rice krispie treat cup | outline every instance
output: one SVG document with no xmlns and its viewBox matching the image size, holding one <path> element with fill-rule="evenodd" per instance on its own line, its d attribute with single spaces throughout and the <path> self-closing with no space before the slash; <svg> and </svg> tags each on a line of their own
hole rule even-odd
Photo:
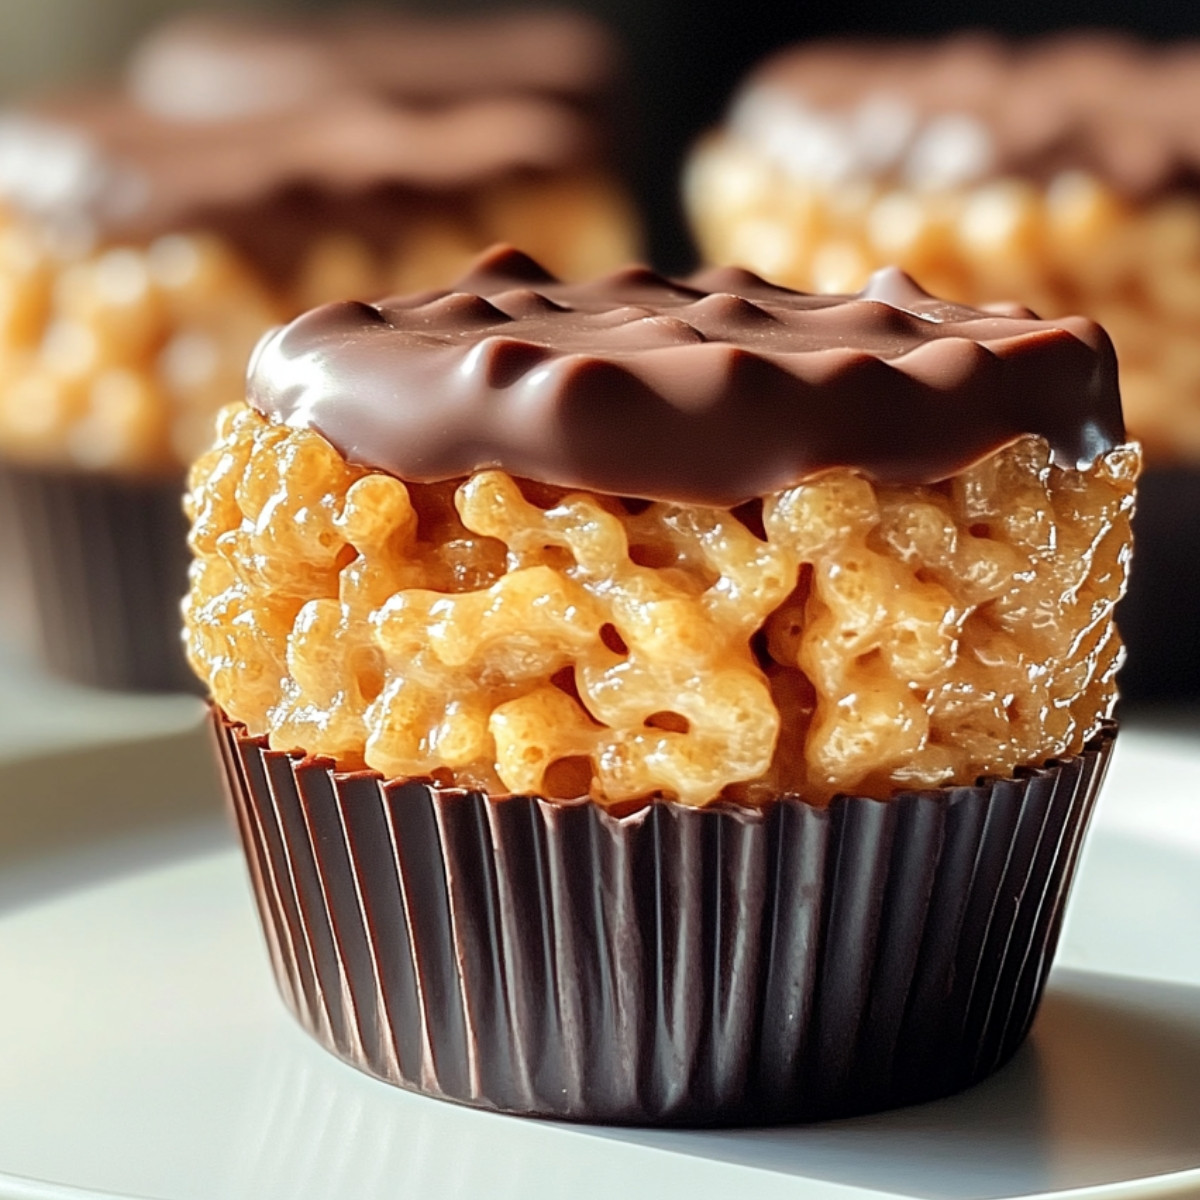
<svg viewBox="0 0 1200 1200">
<path fill-rule="evenodd" d="M 614 47 L 585 17 L 546 13 L 443 21 L 381 14 L 274 21 L 212 16 L 188 18 L 153 35 L 134 55 L 120 86 L 46 97 L 0 116 L 0 491 L 15 514 L 6 526 L 6 567 L 32 585 L 45 657 L 66 674 L 116 686 L 173 686 L 192 679 L 179 653 L 175 606 L 186 585 L 179 503 L 184 467 L 210 440 L 216 411 L 243 393 L 246 358 L 262 331 L 326 299 L 441 285 L 495 239 L 522 239 L 567 276 L 584 276 L 630 258 L 638 242 L 631 207 L 609 164 L 608 108 L 616 83 Z"/>
<path fill-rule="evenodd" d="M 857 289 L 878 266 L 896 262 L 940 295 L 973 305 L 1015 297 L 1045 317 L 1084 312 L 1109 330 L 1120 358 L 1122 393 L 1130 432 L 1144 444 L 1150 468 L 1137 523 L 1139 560 L 1120 620 L 1131 653 L 1122 691 L 1137 698 L 1200 695 L 1200 622 L 1193 582 L 1200 551 L 1200 139 L 1194 116 L 1200 101 L 1200 43 L 1153 45 L 1116 35 L 1078 32 L 1018 44 L 975 33 L 930 42 L 815 42 L 781 52 L 754 71 L 735 95 L 725 124 L 697 145 L 686 172 L 685 202 L 704 259 L 743 265 L 789 286 L 827 291 Z"/>
<path fill-rule="evenodd" d="M 264 339 L 252 363 L 247 403 L 224 410 L 215 446 L 193 466 L 187 503 L 195 561 L 184 611 L 189 659 L 210 690 L 219 747 L 279 987 L 298 1020 L 334 1054 L 399 1086 L 485 1108 L 582 1120 L 699 1124 L 830 1117 L 927 1099 L 967 1086 L 1007 1060 L 1029 1029 L 1052 957 L 1080 841 L 1109 756 L 1120 642 L 1111 615 L 1125 583 L 1138 450 L 1124 440 L 1111 344 L 1092 322 L 979 312 L 932 299 L 898 271 L 881 272 L 859 296 L 804 296 L 730 268 L 675 282 L 636 267 L 581 285 L 561 284 L 517 252 L 497 248 L 450 290 L 319 308 Z"/>
</svg>

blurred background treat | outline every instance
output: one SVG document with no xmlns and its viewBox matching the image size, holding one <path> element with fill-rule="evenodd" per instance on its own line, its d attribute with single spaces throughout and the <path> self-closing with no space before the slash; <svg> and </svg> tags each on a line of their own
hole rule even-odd
<svg viewBox="0 0 1200 1200">
<path fill-rule="evenodd" d="M 568 10 L 439 18 L 381 11 L 320 14 L 185 13 L 138 42 L 116 82 L 69 84 L 16 101 L 0 118 L 0 533 L 5 542 L 7 624 L 41 646 L 45 660 L 64 675 L 109 687 L 190 687 L 179 648 L 177 603 L 186 583 L 180 494 L 183 466 L 209 442 L 216 409 L 242 395 L 247 356 L 263 330 L 326 300 L 437 287 L 493 241 L 519 242 L 567 277 L 586 276 L 636 257 L 641 242 L 634 210 L 612 163 L 621 103 L 619 51 L 601 24 Z"/>
<path fill-rule="evenodd" d="M 752 66 L 781 47 L 807 38 L 837 35 L 928 36 L 961 29 L 988 29 L 1021 36 L 1077 27 L 1126 29 L 1161 39 L 1200 34 L 1200 10 L 1189 0 L 1002 0 L 933 0 L 916 6 L 909 0 L 848 0 L 836 5 L 800 5 L 791 0 L 761 0 L 743 11 L 722 0 L 562 0 L 560 5 L 602 18 L 623 42 L 631 65 L 626 91 L 639 119 L 639 139 L 635 150 L 637 192 L 650 222 L 652 258 L 661 270 L 686 271 L 692 255 L 676 199 L 676 183 L 687 149 L 699 133 L 719 121 L 734 87 Z M 306 11 L 351 7 L 345 0 L 103 0 L 0 0 L 0 88 L 10 99 L 35 87 L 114 69 L 140 35 L 171 14 L 183 11 L 240 9 L 253 12 Z M 375 0 L 376 6 L 444 15 L 489 11 L 510 6 L 507 0 Z"/>
<path fill-rule="evenodd" d="M 723 124 L 699 140 L 685 172 L 684 196 L 701 251 L 712 262 L 738 262 L 802 290 L 856 291 L 879 265 L 896 262 L 939 293 L 974 305 L 1016 299 L 1048 318 L 1083 312 L 1101 322 L 1115 339 L 1128 430 L 1144 444 L 1152 470 L 1141 497 L 1131 592 L 1120 621 L 1130 652 L 1122 680 L 1126 697 L 1200 696 L 1200 540 L 1180 538 L 1185 526 L 1200 524 L 1200 127 L 1200 41 L 1157 44 L 1123 33 L 1076 30 L 1021 41 L 975 31 L 927 40 L 843 38 L 796 45 L 769 57 L 736 89 Z"/>
</svg>

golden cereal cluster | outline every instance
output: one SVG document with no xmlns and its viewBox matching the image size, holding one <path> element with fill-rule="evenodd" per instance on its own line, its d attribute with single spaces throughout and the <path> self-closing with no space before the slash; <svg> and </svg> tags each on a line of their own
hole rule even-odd
<svg viewBox="0 0 1200 1200">
<path fill-rule="evenodd" d="M 1112 707 L 1120 644 L 1110 617 L 1124 586 L 1137 449 L 1120 447 L 1084 473 L 1050 466 L 1044 442 L 1028 438 L 936 487 L 878 488 L 852 471 L 835 471 L 736 510 L 631 501 L 531 484 L 493 469 L 441 484 L 406 484 L 389 475 L 351 466 L 317 433 L 278 426 L 240 404 L 222 412 L 217 443 L 193 468 L 188 503 L 195 560 L 184 619 L 190 660 L 226 712 L 279 747 L 332 756 L 343 766 L 517 793 L 593 797 L 614 805 L 663 793 L 693 806 L 723 797 L 753 804 L 786 790 L 820 803 L 841 790 L 886 796 L 896 789 L 964 782 L 1080 749 Z"/>
<path fill-rule="evenodd" d="M 705 257 L 710 261 L 738 263 L 791 287 L 822 292 L 856 292 L 877 267 L 898 263 L 933 294 L 970 304 L 1017 300 L 1047 319 L 1080 312 L 1100 322 L 1113 338 L 1120 359 L 1124 407 L 1131 432 L 1142 441 L 1151 460 L 1200 460 L 1200 194 L 1171 195 L 1139 207 L 1129 204 L 1102 183 L 1080 172 L 1063 173 L 1046 186 L 1008 177 L 957 190 L 916 191 L 858 180 L 827 189 L 799 181 L 733 138 L 718 136 L 700 146 L 690 166 L 686 190 L 689 212 Z"/>
<path fill-rule="evenodd" d="M 262 332 L 306 309 L 331 300 L 445 286 L 492 240 L 518 242 L 567 278 L 583 277 L 617 265 L 635 254 L 634 221 L 623 195 L 602 177 L 582 176 L 501 183 L 469 206 L 422 210 L 404 224 L 392 258 L 384 261 L 361 240 L 344 234 L 318 238 L 288 286 L 265 279 L 225 241 L 210 234 L 171 234 L 144 245 L 71 252 L 28 223 L 0 212 L 0 455 L 33 464 L 140 474 L 176 473 L 211 443 L 216 411 L 244 394 L 245 361 Z"/>
<path fill-rule="evenodd" d="M 21 222 L 0 220 L 0 452 L 7 458 L 36 464 L 143 474 L 167 473 L 211 441 L 215 409 L 242 394 L 246 359 L 258 336 L 284 316 L 283 308 L 223 244 L 214 238 L 182 235 L 161 238 L 149 247 L 122 247 L 61 259 L 37 232 Z"/>
</svg>

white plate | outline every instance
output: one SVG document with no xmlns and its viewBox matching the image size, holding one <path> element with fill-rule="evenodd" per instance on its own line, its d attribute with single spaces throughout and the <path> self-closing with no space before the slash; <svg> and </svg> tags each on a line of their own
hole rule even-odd
<svg viewBox="0 0 1200 1200">
<path fill-rule="evenodd" d="M 196 731 L 0 767 L 0 1195 L 5 1200 L 65 1200 L 108 1195 L 166 1200 L 549 1200 L 639 1200 L 870 1196 L 973 1198 L 1072 1194 L 1100 1197 L 1200 1196 L 1200 743 L 1126 731 L 1077 885 L 1059 964 L 1030 1042 L 1004 1072 L 959 1097 L 890 1114 L 808 1127 L 706 1133 L 573 1127 L 489 1115 L 411 1096 L 364 1077 L 325 1054 L 295 1027 L 274 994 L 240 862 L 219 819 L 202 734 Z M 166 795 L 160 781 L 177 764 L 177 785 Z"/>
</svg>

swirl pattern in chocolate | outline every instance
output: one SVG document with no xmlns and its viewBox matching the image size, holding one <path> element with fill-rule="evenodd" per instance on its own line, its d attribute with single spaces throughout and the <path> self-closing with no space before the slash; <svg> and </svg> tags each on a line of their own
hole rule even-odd
<svg viewBox="0 0 1200 1200">
<path fill-rule="evenodd" d="M 585 284 L 563 285 L 519 252 L 498 246 L 449 290 L 390 299 L 377 304 L 339 303 L 318 308 L 263 338 L 251 364 L 248 397 L 253 407 L 277 422 L 316 429 L 350 461 L 417 482 L 454 478 L 491 466 L 554 485 L 627 496 L 725 507 L 776 491 L 833 467 L 854 467 L 882 483 L 928 484 L 950 476 L 1027 434 L 1043 437 L 1060 465 L 1083 466 L 1124 440 L 1114 353 L 1105 332 L 1084 317 L 1043 322 L 1021 308 L 984 312 L 936 300 L 897 270 L 880 271 L 857 296 L 817 296 L 780 289 L 745 271 L 721 267 L 678 282 L 636 266 Z"/>
<path fill-rule="evenodd" d="M 887 179 L 915 188 L 956 187 L 1007 174 L 1046 180 L 1067 169 L 1090 172 L 1135 200 L 1195 181 L 1200 172 L 1200 41 L 1157 46 L 1114 34 L 1075 32 L 1020 44 L 981 34 L 957 35 L 940 41 L 811 43 L 782 52 L 759 67 L 742 87 L 730 114 L 727 128 L 800 177 L 830 184 L 854 178 Z"/>
</svg>

